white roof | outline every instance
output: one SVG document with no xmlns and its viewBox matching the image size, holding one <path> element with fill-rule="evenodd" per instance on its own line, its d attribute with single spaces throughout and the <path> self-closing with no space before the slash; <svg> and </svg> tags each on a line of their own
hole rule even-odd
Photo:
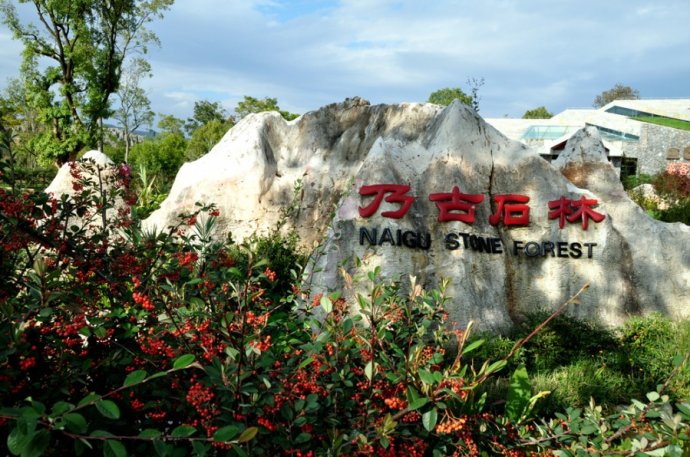
<svg viewBox="0 0 690 457">
<path fill-rule="evenodd" d="M 612 107 L 617 106 L 630 109 L 666 117 L 690 121 L 690 99 L 643 99 L 639 100 L 619 100 L 612 102 L 600 109 L 606 111 Z"/>
</svg>

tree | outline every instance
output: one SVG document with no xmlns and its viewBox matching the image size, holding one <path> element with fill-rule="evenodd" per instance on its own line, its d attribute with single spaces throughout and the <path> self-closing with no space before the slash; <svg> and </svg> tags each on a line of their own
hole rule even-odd
<svg viewBox="0 0 690 457">
<path fill-rule="evenodd" d="M 132 164 L 137 168 L 143 166 L 150 175 L 155 177 L 164 189 L 169 188 L 185 158 L 185 153 L 187 142 L 182 131 L 183 121 L 171 115 L 162 115 L 157 127 L 162 131 L 159 135 L 152 139 L 148 139 L 133 146 L 131 152 Z"/>
<path fill-rule="evenodd" d="M 635 100 L 640 98 L 640 94 L 638 90 L 632 88 L 632 87 L 618 83 L 611 89 L 603 92 L 595 97 L 592 105 L 596 108 L 600 108 L 615 100 Z"/>
<path fill-rule="evenodd" d="M 444 88 L 435 91 L 428 97 L 428 103 L 431 103 L 443 106 L 448 106 L 456 99 L 469 106 L 472 106 L 473 101 L 472 97 L 468 95 L 460 88 Z"/>
<path fill-rule="evenodd" d="M 243 118 L 249 114 L 262 112 L 273 111 L 279 112 L 284 119 L 291 120 L 298 117 L 300 115 L 281 110 L 277 103 L 277 99 L 267 97 L 261 100 L 250 96 L 244 96 L 244 100 L 238 103 L 235 111 L 239 119 Z"/>
<path fill-rule="evenodd" d="M 42 150 L 59 164 L 71 159 L 84 147 L 95 147 L 102 142 L 102 120 L 111 116 L 110 96 L 118 90 L 123 62 L 128 54 L 135 52 L 146 52 L 146 44 L 157 41 L 154 34 L 145 29 L 145 25 L 168 9 L 174 0 L 117 0 L 101 1 L 79 0 L 18 0 L 33 5 L 35 12 L 35 22 L 23 23 L 10 0 L 0 0 L 0 13 L 5 23 L 24 46 L 21 74 L 30 83 L 26 86 L 31 92 L 31 98 L 43 121 L 51 125 L 41 139 Z"/>
<path fill-rule="evenodd" d="M 26 93 L 24 81 L 16 78 L 10 79 L 0 98 L 0 121 L 3 125 L 7 135 L 11 138 L 11 145 L 15 161 L 15 165 L 31 167 L 36 166 L 37 153 L 33 147 L 33 139 L 44 129 L 39 119 L 37 111 L 33 109 Z"/>
<path fill-rule="evenodd" d="M 221 106 L 219 102 L 212 102 L 205 100 L 194 102 L 193 116 L 192 118 L 188 118 L 184 127 L 188 134 L 192 135 L 195 130 L 213 121 L 219 121 L 223 123 L 229 120 L 226 110 Z"/>
<path fill-rule="evenodd" d="M 120 122 L 123 132 L 125 150 L 124 161 L 128 162 L 129 154 L 132 144 L 132 134 L 139 128 L 143 126 L 150 126 L 154 118 L 154 114 L 151 108 L 150 102 L 145 92 L 139 85 L 142 77 L 150 75 L 150 65 L 144 59 L 135 59 L 123 72 L 121 83 L 117 95 L 120 102 L 119 107 L 114 113 L 113 118 Z"/>
<path fill-rule="evenodd" d="M 524 119 L 550 119 L 554 115 L 543 106 L 540 106 L 531 110 L 527 110 L 522 117 Z"/>
<path fill-rule="evenodd" d="M 187 144 L 185 154 L 186 160 L 194 160 L 208 153 L 221 139 L 225 134 L 233 125 L 232 121 L 223 121 L 215 119 L 197 128 L 193 133 Z"/>
</svg>

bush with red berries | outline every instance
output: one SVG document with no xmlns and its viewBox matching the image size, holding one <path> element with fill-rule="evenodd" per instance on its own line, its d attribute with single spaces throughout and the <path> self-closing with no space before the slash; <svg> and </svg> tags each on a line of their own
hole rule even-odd
<svg viewBox="0 0 690 457">
<path fill-rule="evenodd" d="M 105 175 L 97 169 L 87 178 L 75 170 L 75 196 L 56 199 L 41 193 L 21 193 L 8 186 L 0 189 L 0 260 L 3 282 L 0 292 L 0 452 L 20 456 L 107 455 L 209 456 L 216 455 L 545 455 L 556 449 L 562 455 L 648 452 L 678 455 L 688 448 L 689 403 L 672 404 L 662 391 L 607 416 L 597 405 L 541 420 L 533 418 L 533 407 L 543 393 L 532 394 L 524 365 L 514 371 L 505 404 L 488 408 L 480 387 L 505 366 L 507 361 L 531 336 L 521 340 L 505 359 L 481 364 L 465 362 L 482 341 L 468 341 L 470 329 L 458 330 L 447 322 L 445 284 L 428 292 L 413 281 L 404 285 L 382 279 L 376 270 L 368 275 L 369 293 L 358 297 L 356 314 L 338 293 L 311 297 L 299 287 L 299 256 L 294 238 L 276 233 L 238 245 L 212 237 L 218 209 L 200 205 L 194 213 L 180 215 L 180 223 L 161 233 L 146 233 L 132 214 L 127 169 Z M 113 207 L 119 195 L 126 204 Z"/>
</svg>

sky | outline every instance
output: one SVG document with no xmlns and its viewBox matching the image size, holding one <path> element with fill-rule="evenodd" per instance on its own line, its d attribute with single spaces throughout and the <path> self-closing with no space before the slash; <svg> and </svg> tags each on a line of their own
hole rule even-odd
<svg viewBox="0 0 690 457">
<path fill-rule="evenodd" d="M 244 96 L 277 98 L 281 109 L 301 114 L 355 95 L 375 103 L 425 102 L 434 90 L 459 87 L 470 93 L 469 78 L 485 80 L 479 91 L 479 106 L 482 117 L 521 117 L 525 111 L 542 105 L 555 114 L 567 108 L 591 107 L 595 96 L 619 83 L 638 89 L 642 98 L 690 98 L 690 2 L 683 0 L 645 1 L 629 0 L 194 0 L 178 0 L 165 15 L 148 26 L 159 36 L 161 47 L 151 47 L 146 57 L 151 64 L 153 77 L 143 82 L 155 112 L 184 118 L 191 117 L 195 100 L 219 101 L 230 114 Z M 0 88 L 5 87 L 7 79 L 18 75 L 22 45 L 13 40 L 6 26 L 0 24 Z"/>
</svg>

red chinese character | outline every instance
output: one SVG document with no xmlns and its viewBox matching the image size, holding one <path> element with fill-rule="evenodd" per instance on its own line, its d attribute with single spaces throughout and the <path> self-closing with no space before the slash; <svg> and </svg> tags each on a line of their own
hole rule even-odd
<svg viewBox="0 0 690 457">
<path fill-rule="evenodd" d="M 558 200 L 550 201 L 548 203 L 549 208 L 553 210 L 548 213 L 548 218 L 551 219 L 559 218 L 559 228 L 563 229 L 565 222 L 566 217 L 572 214 L 573 210 L 571 206 L 572 200 L 565 197 L 561 196 Z"/>
<path fill-rule="evenodd" d="M 380 214 L 385 217 L 398 219 L 403 217 L 409 209 L 413 201 L 415 201 L 416 197 L 404 195 L 411 189 L 409 185 L 385 184 L 379 184 L 375 185 L 370 185 L 362 186 L 359 190 L 359 194 L 364 196 L 375 195 L 374 200 L 368 206 L 359 208 L 359 213 L 361 217 L 367 218 L 376 213 L 386 193 L 393 193 L 386 197 L 385 201 L 389 203 L 402 203 L 402 206 L 397 211 L 385 211 Z"/>
<path fill-rule="evenodd" d="M 567 218 L 569 222 L 574 222 L 580 218 L 582 221 L 582 226 L 583 230 L 587 230 L 588 226 L 588 220 L 591 219 L 598 223 L 605 219 L 605 215 L 594 211 L 590 207 L 598 204 L 598 201 L 594 199 L 587 199 L 584 195 L 578 200 L 573 200 L 571 203 L 573 207 L 578 208 L 569 216 Z"/>
<path fill-rule="evenodd" d="M 572 200 L 562 196 L 558 200 L 550 201 L 548 204 L 551 210 L 548 215 L 549 219 L 559 218 L 559 228 L 562 229 L 564 227 L 566 218 L 569 222 L 574 222 L 578 220 L 582 220 L 582 228 L 587 231 L 588 225 L 588 220 L 591 219 L 598 223 L 605 219 L 605 215 L 594 211 L 590 207 L 599 203 L 593 199 L 587 199 L 584 195 L 578 200 Z"/>
<path fill-rule="evenodd" d="M 440 211 L 438 217 L 438 221 L 442 222 L 451 221 L 459 221 L 471 224 L 475 222 L 475 205 L 483 201 L 484 196 L 479 194 L 465 194 L 460 192 L 458 187 L 455 185 L 451 193 L 434 193 L 429 195 L 429 200 L 435 202 Z M 459 212 L 450 212 L 452 211 L 461 211 Z"/>
<path fill-rule="evenodd" d="M 512 225 L 529 225 L 529 207 L 526 203 L 529 201 L 529 197 L 524 195 L 511 194 L 495 195 L 494 200 L 497 205 L 496 212 L 489 217 L 490 224 L 496 226 L 501 220 L 503 216 L 503 224 L 507 226 Z"/>
</svg>

